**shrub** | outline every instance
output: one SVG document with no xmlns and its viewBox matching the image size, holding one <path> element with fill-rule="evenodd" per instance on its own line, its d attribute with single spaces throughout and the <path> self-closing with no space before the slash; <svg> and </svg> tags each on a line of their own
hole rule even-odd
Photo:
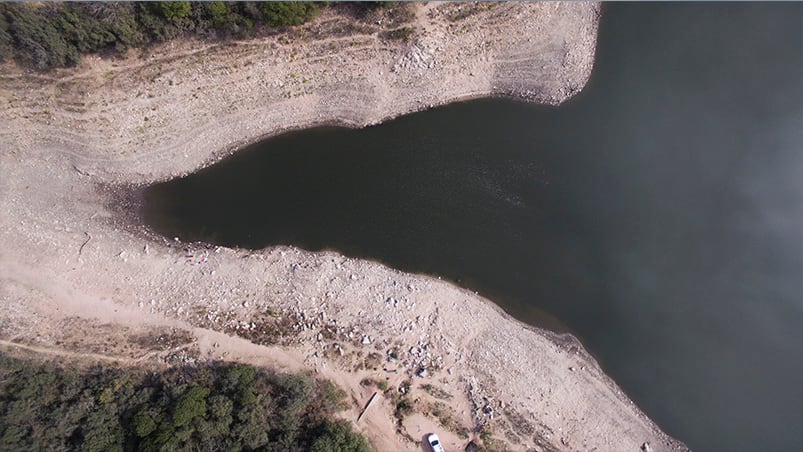
<svg viewBox="0 0 803 452">
<path fill-rule="evenodd" d="M 384 32 L 383 36 L 389 39 L 398 40 L 402 40 L 406 42 L 409 42 L 413 34 L 414 30 L 413 28 L 405 26 L 385 32 Z"/>
<path fill-rule="evenodd" d="M 187 17 L 191 10 L 190 2 L 186 1 L 166 1 L 162 2 L 149 2 L 148 5 L 152 10 L 166 19 L 175 21 Z"/>
<path fill-rule="evenodd" d="M 206 14 L 214 28 L 219 29 L 223 29 L 229 26 L 233 23 L 232 19 L 233 19 L 231 12 L 227 3 L 220 1 L 214 1 L 210 2 L 203 2 L 203 6 Z"/>
<path fill-rule="evenodd" d="M 9 26 L 5 18 L 5 16 L 0 10 L 0 62 L 4 61 L 11 58 L 13 49 L 12 46 L 12 38 L 9 32 Z"/>
<path fill-rule="evenodd" d="M 319 8 L 317 4 L 306 2 L 266 2 L 260 4 L 260 8 L 264 15 L 266 23 L 270 26 L 275 27 L 300 25 L 308 21 L 317 13 Z"/>
<path fill-rule="evenodd" d="M 2 4 L 4 14 L 17 51 L 16 56 L 25 63 L 39 69 L 44 69 L 54 66 L 67 66 L 75 64 L 80 56 L 79 50 L 65 39 L 65 34 L 56 27 L 60 22 L 59 13 L 60 9 L 51 5 L 40 6 L 37 11 L 27 5 L 21 4 Z"/>
<path fill-rule="evenodd" d="M 350 426 L 343 420 L 332 422 L 327 422 L 322 425 L 316 433 L 316 437 L 312 442 L 309 448 L 310 452 L 367 452 L 372 450 L 363 437 L 353 432 Z"/>
</svg>

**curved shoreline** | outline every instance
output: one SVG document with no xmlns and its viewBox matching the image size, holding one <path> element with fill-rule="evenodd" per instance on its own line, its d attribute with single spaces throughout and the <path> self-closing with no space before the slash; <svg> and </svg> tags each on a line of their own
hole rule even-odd
<svg viewBox="0 0 803 452">
<path fill-rule="evenodd" d="M 603 372 L 573 336 L 559 335 L 519 322 L 489 300 L 452 284 L 327 252 L 312 253 L 285 246 L 252 251 L 190 245 L 153 237 L 143 241 L 141 225 L 130 231 L 113 194 L 101 187 L 139 186 L 193 172 L 268 136 L 327 123 L 359 128 L 426 108 L 471 98 L 503 95 L 558 105 L 587 83 L 594 57 L 599 4 L 414 5 L 416 35 L 411 43 L 385 41 L 370 33 L 312 39 L 321 31 L 354 19 L 328 14 L 287 34 L 232 44 L 167 43 L 144 61 L 133 57 L 121 62 L 90 58 L 78 68 L 61 72 L 69 77 L 50 79 L 26 74 L 8 65 L 2 67 L 3 125 L 1 132 L 0 227 L 5 245 L 0 260 L 3 284 L 0 338 L 28 344 L 58 344 L 75 335 L 75 317 L 84 335 L 115 339 L 109 353 L 124 353 L 117 331 L 150 329 L 161 324 L 194 332 L 198 354 L 187 359 L 223 358 L 316 372 L 343 385 L 357 402 L 369 395 L 359 383 L 365 378 L 386 379 L 392 387 L 408 380 L 436 385 L 453 394 L 447 405 L 456 423 L 470 429 L 475 439 L 484 425 L 506 447 L 637 449 L 648 442 L 653 450 L 683 450 L 685 446 L 662 433 Z M 381 449 L 409 449 L 416 446 L 395 433 L 390 400 L 383 400 L 357 426 Z M 413 387 L 421 413 L 410 416 L 402 426 L 408 437 L 437 428 L 448 447 L 468 442 L 423 414 L 442 402 Z M 454 8 L 479 8 L 458 23 L 447 19 Z M 81 347 L 99 347 L 90 338 Z"/>
</svg>

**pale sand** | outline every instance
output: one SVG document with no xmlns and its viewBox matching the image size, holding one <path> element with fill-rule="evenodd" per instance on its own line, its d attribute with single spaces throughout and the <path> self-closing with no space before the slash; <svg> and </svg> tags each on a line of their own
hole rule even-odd
<svg viewBox="0 0 803 452">
<path fill-rule="evenodd" d="M 126 188 L 186 174 L 214 162 L 246 143 L 286 130 L 327 122 L 356 127 L 456 100 L 492 95 L 506 95 L 557 105 L 582 89 L 592 69 L 599 10 L 598 4 L 412 4 L 416 34 L 409 43 L 378 38 L 389 19 L 377 17 L 361 22 L 327 13 L 310 24 L 285 34 L 231 44 L 176 42 L 119 61 L 89 57 L 78 67 L 47 76 L 31 74 L 8 63 L 0 68 L 0 280 L 0 345 L 22 344 L 35 351 L 89 359 L 112 359 L 128 365 L 152 365 L 166 358 L 191 360 L 219 358 L 321 374 L 346 388 L 355 406 L 343 414 L 381 450 L 419 450 L 422 435 L 437 430 L 449 451 L 462 449 L 468 441 L 454 433 L 462 425 L 476 440 L 482 427 L 491 432 L 497 446 L 509 449 L 635 451 L 648 442 L 651 450 L 685 450 L 685 446 L 664 434 L 615 385 L 574 338 L 526 327 L 474 293 L 429 277 L 401 273 L 372 262 L 278 246 L 256 252 L 182 244 L 151 235 L 135 221 Z M 357 423 L 357 414 L 375 390 L 358 384 L 364 378 L 387 381 L 391 388 L 411 379 L 414 410 L 397 434 L 391 401 L 379 396 Z M 159 349 L 135 339 L 148 333 L 189 338 Z M 420 387 L 426 383 L 452 395 L 441 401 Z M 275 339 L 270 328 L 282 330 L 281 346 L 257 345 Z M 438 423 L 435 410 L 450 424 L 449 429 Z M 392 350 L 399 356 L 395 363 L 386 359 Z"/>
</svg>

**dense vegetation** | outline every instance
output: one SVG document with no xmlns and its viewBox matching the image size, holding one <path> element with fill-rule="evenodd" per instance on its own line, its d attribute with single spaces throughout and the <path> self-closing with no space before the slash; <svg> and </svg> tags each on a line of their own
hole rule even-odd
<svg viewBox="0 0 803 452">
<path fill-rule="evenodd" d="M 0 450 L 73 450 L 110 451 L 119 450 L 171 450 L 358 451 L 370 451 L 367 441 L 353 431 L 347 422 L 332 420 L 332 415 L 341 408 L 344 392 L 330 383 L 317 381 L 303 376 L 272 373 L 249 366 L 228 364 L 173 368 L 157 373 L 97 367 L 81 370 L 19 360 L 0 353 Z"/>
<path fill-rule="evenodd" d="M 0 61 L 13 58 L 26 65 L 42 70 L 57 67 L 74 65 L 83 54 L 102 51 L 123 51 L 129 48 L 167 40 L 179 36 L 191 35 L 204 38 L 249 37 L 260 30 L 301 24 L 311 19 L 319 10 L 321 4 L 294 2 L 180 2 L 107 3 L 0 3 Z"/>
</svg>

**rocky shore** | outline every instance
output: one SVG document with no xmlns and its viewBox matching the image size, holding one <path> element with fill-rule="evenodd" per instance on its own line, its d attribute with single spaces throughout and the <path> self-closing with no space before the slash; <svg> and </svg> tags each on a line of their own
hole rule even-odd
<svg viewBox="0 0 803 452">
<path fill-rule="evenodd" d="M 155 235 L 137 222 L 137 188 L 200 169 L 263 137 L 324 122 L 359 128 L 403 114 L 463 99 L 500 94 L 555 105 L 567 100 L 586 84 L 593 64 L 600 5 L 589 3 L 408 4 L 361 19 L 329 11 L 307 25 L 259 39 L 234 42 L 173 42 L 119 59 L 89 57 L 77 67 L 46 75 L 29 72 L 10 63 L 0 66 L 0 338 L 2 346 L 130 365 L 158 365 L 165 362 L 225 359 L 319 374 L 345 387 L 354 404 L 346 414 L 379 450 L 418 450 L 422 435 L 437 430 L 448 450 L 462 450 L 470 441 L 516 450 L 684 450 L 686 446 L 667 436 L 622 393 L 574 338 L 528 327 L 509 317 L 489 301 L 449 283 L 328 252 L 312 253 L 285 246 L 252 251 L 185 243 Z"/>
</svg>

